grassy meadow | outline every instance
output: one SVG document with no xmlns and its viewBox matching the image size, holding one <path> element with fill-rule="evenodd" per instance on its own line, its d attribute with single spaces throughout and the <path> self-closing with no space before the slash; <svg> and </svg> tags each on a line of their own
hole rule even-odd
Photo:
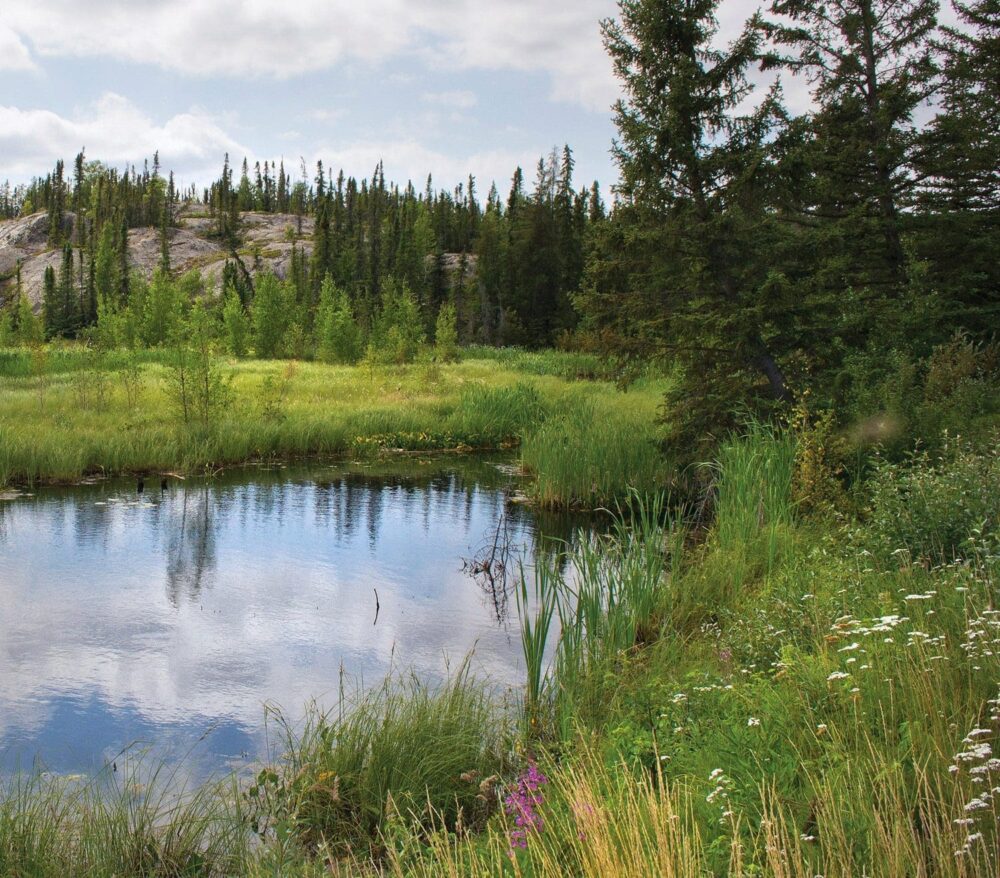
<svg viewBox="0 0 1000 878">
<path fill-rule="evenodd" d="M 665 482 L 655 421 L 667 379 L 647 377 L 623 392 L 603 373 L 600 361 L 585 355 L 473 349 L 458 363 L 425 362 L 401 366 L 369 365 L 337 366 L 306 362 L 235 360 L 218 363 L 218 394 L 208 418 L 185 421 L 175 402 L 169 352 L 102 353 L 69 347 L 0 351 L 0 485 L 74 480 L 96 474 L 204 472 L 251 461 L 330 455 L 339 456 L 450 450 L 464 451 L 522 447 L 525 466 L 534 477 L 538 502 L 552 506 L 599 507 L 629 487 L 648 491 Z"/>
</svg>

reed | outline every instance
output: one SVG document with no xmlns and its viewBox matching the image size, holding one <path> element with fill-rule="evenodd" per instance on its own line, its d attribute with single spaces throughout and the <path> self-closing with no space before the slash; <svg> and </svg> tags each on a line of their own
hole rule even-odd
<svg viewBox="0 0 1000 878">
<path fill-rule="evenodd" d="M 573 397 L 564 402 L 562 410 L 550 415 L 539 428 L 527 434 L 522 445 L 522 463 L 534 479 L 533 496 L 540 505 L 548 507 L 573 507 L 591 510 L 612 505 L 631 490 L 649 494 L 660 490 L 666 482 L 666 465 L 658 445 L 654 413 L 627 400 L 613 411 L 587 398 Z"/>
<path fill-rule="evenodd" d="M 11 878 L 78 875 L 109 876 L 141 875 L 156 878 L 178 878 L 182 876 L 223 876 L 238 873 L 250 857 L 251 847 L 239 809 L 234 782 L 204 784 L 193 792 L 184 789 L 163 766 L 149 768 L 142 758 L 122 756 L 122 771 L 104 773 L 89 781 L 67 780 L 36 774 L 14 777 L 0 795 L 0 876 Z"/>
</svg>

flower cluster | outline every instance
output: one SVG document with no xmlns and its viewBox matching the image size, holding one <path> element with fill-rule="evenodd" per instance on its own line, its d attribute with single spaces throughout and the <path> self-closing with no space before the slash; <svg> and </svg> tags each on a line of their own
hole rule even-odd
<svg viewBox="0 0 1000 878">
<path fill-rule="evenodd" d="M 715 787 L 706 797 L 706 802 L 710 804 L 718 804 L 721 811 L 720 824 L 725 825 L 727 821 L 734 816 L 729 801 L 729 795 L 733 788 L 733 782 L 725 773 L 723 769 L 717 768 L 710 773 L 709 781 L 714 783 Z"/>
<path fill-rule="evenodd" d="M 515 827 L 511 832 L 510 837 L 511 849 L 526 849 L 529 831 L 542 832 L 543 820 L 539 810 L 544 800 L 540 788 L 549 781 L 535 763 L 531 763 L 519 778 L 516 784 L 508 793 L 504 800 L 505 812 L 514 819 Z"/>
<path fill-rule="evenodd" d="M 995 821 L 997 817 L 996 805 L 1000 796 L 1000 760 L 994 757 L 992 745 L 988 739 L 995 738 L 997 732 L 992 728 L 974 728 L 963 740 L 964 749 L 955 755 L 949 771 L 954 777 L 967 772 L 972 783 L 979 791 L 965 803 L 964 810 L 967 816 L 953 822 L 967 831 L 967 837 L 962 847 L 955 851 L 956 857 L 964 857 L 970 853 L 974 844 L 983 839 L 983 833 L 974 831 L 980 812 L 990 812 L 990 818 Z M 1000 696 L 988 702 L 991 723 L 1000 726 Z"/>
</svg>

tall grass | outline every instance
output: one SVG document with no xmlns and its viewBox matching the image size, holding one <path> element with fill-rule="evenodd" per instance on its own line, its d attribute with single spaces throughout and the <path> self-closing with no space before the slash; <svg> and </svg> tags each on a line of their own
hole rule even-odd
<svg viewBox="0 0 1000 878">
<path fill-rule="evenodd" d="M 721 447 L 714 467 L 717 485 L 717 496 L 714 535 L 721 546 L 735 546 L 753 544 L 762 532 L 772 535 L 777 529 L 790 524 L 792 519 L 791 486 L 795 463 L 795 441 L 792 435 L 761 424 L 752 424 L 744 435 L 732 438 Z"/>
<path fill-rule="evenodd" d="M 297 851 L 332 860 L 364 849 L 378 857 L 382 832 L 393 815 L 430 827 L 432 818 L 443 819 L 451 831 L 469 829 L 489 815 L 492 801 L 488 795 L 504 765 L 508 726 L 485 689 L 470 679 L 465 664 L 449 682 L 435 689 L 413 679 L 386 681 L 384 685 L 360 697 L 347 709 L 325 714 L 312 709 L 301 728 L 275 712 L 285 751 L 281 767 L 263 771 L 248 795 L 257 812 L 257 829 L 266 840 L 293 842 Z"/>
<path fill-rule="evenodd" d="M 627 510 L 620 508 L 609 532 L 578 540 L 573 548 L 552 563 L 538 565 L 535 574 L 536 602 L 529 602 L 526 582 L 522 574 L 518 604 L 523 646 L 528 675 L 528 726 L 537 734 L 554 733 L 563 740 L 571 740 L 579 724 L 600 711 L 608 675 L 627 652 L 658 636 L 657 609 L 663 601 L 661 591 L 670 584 L 665 575 L 680 561 L 684 540 L 683 526 L 664 494 L 646 497 L 635 492 Z M 543 670 L 547 639 L 554 619 L 558 619 L 559 631 L 551 669 Z"/>
<path fill-rule="evenodd" d="M 674 616 L 699 622 L 702 614 L 690 611 L 692 607 L 708 608 L 726 605 L 751 583 L 775 569 L 782 548 L 788 540 L 794 520 L 792 481 L 795 469 L 796 449 L 794 436 L 763 424 L 751 424 L 745 433 L 733 436 L 720 447 L 715 461 L 708 467 L 713 475 L 714 513 L 709 539 L 712 551 L 706 554 L 696 576 L 685 581 L 696 590 L 686 603 L 680 593 L 676 597 Z"/>
<path fill-rule="evenodd" d="M 0 793 L 0 874 L 3 878 L 85 876 L 149 876 L 153 878 L 179 878 L 183 876 L 224 876 L 238 873 L 250 856 L 249 838 L 239 811 L 234 783 L 204 785 L 192 793 L 176 789 L 161 767 L 144 777 L 141 762 L 128 761 L 127 770 L 87 782 L 49 778 L 38 774 L 13 778 Z"/>
<path fill-rule="evenodd" d="M 666 466 L 658 446 L 653 413 L 642 409 L 635 410 L 622 406 L 612 412 L 585 398 L 575 398 L 566 402 L 561 412 L 550 415 L 540 427 L 527 435 L 522 445 L 522 464 L 534 477 L 533 496 L 541 505 L 550 507 L 567 506 L 590 509 L 613 505 L 616 498 L 624 497 L 632 488 L 646 494 L 656 492 L 666 482 Z"/>
<path fill-rule="evenodd" d="M 543 398 L 535 387 L 521 381 L 511 386 L 475 386 L 463 390 L 458 407 L 450 421 L 455 432 L 463 437 L 479 440 L 475 444 L 511 445 L 516 444 L 546 418 L 546 407 Z"/>
<path fill-rule="evenodd" d="M 498 362 L 504 367 L 523 373 L 541 376 L 553 376 L 571 380 L 616 380 L 617 368 L 605 359 L 593 354 L 552 350 L 532 351 L 514 347 L 499 349 L 487 346 L 475 345 L 462 349 L 462 358 L 468 361 L 481 360 Z"/>
<path fill-rule="evenodd" d="M 380 454 L 398 449 L 417 451 L 513 447 L 542 429 L 549 413 L 558 408 L 566 419 L 577 409 L 599 408 L 601 421 L 614 422 L 620 413 L 636 429 L 650 430 L 661 389 L 656 383 L 625 395 L 605 383 L 573 384 L 548 374 L 516 371 L 517 357 L 508 367 L 501 352 L 493 360 L 479 359 L 427 369 L 419 367 L 347 367 L 253 361 L 227 363 L 222 367 L 231 388 L 231 402 L 207 425 L 184 425 L 170 402 L 164 352 L 98 355 L 78 349 L 43 348 L 35 352 L 0 352 L 0 482 L 72 481 L 84 475 L 212 468 L 264 459 L 284 459 L 309 455 Z M 658 461 L 652 443 L 644 443 L 638 456 L 623 432 L 610 433 L 604 450 L 596 450 L 597 432 L 588 441 L 578 430 L 574 440 L 596 458 L 586 472 L 600 472 L 596 491 L 578 485 L 565 455 L 557 467 L 544 466 L 544 501 L 556 507 L 579 500 L 607 502 L 631 483 L 647 482 Z M 546 435 L 557 438 L 558 427 Z"/>
<path fill-rule="evenodd" d="M 506 826 L 496 825 L 475 845 L 457 844 L 443 832 L 418 852 L 402 845 L 392 851 L 384 874 L 408 878 L 509 875 L 554 878 L 571 875 L 593 878 L 703 878 L 707 875 L 731 876 L 765 875 L 777 878 L 814 878 L 818 875 L 840 876 L 966 878 L 996 874 L 997 852 L 988 843 L 957 857 L 965 833 L 953 823 L 964 811 L 939 780 L 925 773 L 906 783 L 897 772 L 876 772 L 872 766 L 844 767 L 850 788 L 820 787 L 817 792 L 831 806 L 819 808 L 809 832 L 804 834 L 793 810 L 773 788 L 763 783 L 753 794 L 756 812 L 762 816 L 752 822 L 736 812 L 722 820 L 721 832 L 708 832 L 696 816 L 699 793 L 686 784 L 672 781 L 663 770 L 638 774 L 622 763 L 610 764 L 586 748 L 572 762 L 549 774 L 550 783 L 544 787 L 543 828 L 531 836 L 526 850 L 512 851 Z M 848 793 L 856 795 L 849 809 L 835 807 Z M 872 818 L 862 827 L 854 821 L 862 809 Z"/>
<path fill-rule="evenodd" d="M 534 568 L 534 601 L 532 602 L 527 583 L 527 577 L 522 566 L 516 590 L 517 608 L 520 625 L 522 650 L 525 661 L 526 673 L 524 716 L 529 733 L 538 729 L 538 722 L 542 719 L 548 679 L 546 661 L 550 635 L 559 600 L 559 583 L 553 567 L 545 559 Z"/>
</svg>

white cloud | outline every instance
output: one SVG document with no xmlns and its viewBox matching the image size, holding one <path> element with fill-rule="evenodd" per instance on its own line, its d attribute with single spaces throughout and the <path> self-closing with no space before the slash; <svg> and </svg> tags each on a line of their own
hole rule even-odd
<svg viewBox="0 0 1000 878">
<path fill-rule="evenodd" d="M 164 167 L 173 168 L 185 179 L 209 179 L 217 174 L 223 153 L 239 156 L 250 153 L 228 134 L 214 118 L 196 109 L 175 115 L 160 125 L 124 97 L 108 92 L 92 105 L 82 108 L 69 119 L 47 110 L 0 106 L 0 153 L 3 157 L 2 173 L 13 179 L 22 179 L 48 171 L 58 158 L 69 158 L 85 146 L 88 154 L 114 166 L 140 162 L 158 150 Z"/>
<path fill-rule="evenodd" d="M 421 97 L 423 102 L 456 110 L 470 109 L 476 106 L 479 98 L 472 92 L 467 90 L 456 90 L 452 91 L 424 93 Z"/>
<path fill-rule="evenodd" d="M 323 108 L 311 111 L 308 116 L 312 121 L 327 122 L 332 122 L 342 119 L 346 114 L 346 110 L 340 108 L 334 109 Z"/>
<path fill-rule="evenodd" d="M 506 69 L 528 72 L 543 70 L 551 74 L 553 98 L 577 103 L 597 112 L 606 112 L 618 94 L 610 60 L 603 48 L 599 22 L 617 12 L 617 4 L 611 0 L 578 0 L 572 3 L 539 3 L 535 0 L 507 0 L 502 4 L 486 0 L 461 0 L 448 4 L 422 0 L 418 5 L 422 26 L 435 35 L 436 39 L 427 51 L 428 60 L 437 66 L 464 69 Z"/>
<path fill-rule="evenodd" d="M 537 151 L 488 150 L 462 156 L 442 153 L 429 148 L 414 139 L 395 140 L 356 142 L 319 150 L 316 155 L 335 174 L 341 167 L 347 175 L 369 178 L 378 162 L 383 160 L 386 179 L 404 185 L 408 179 L 419 189 L 423 187 L 428 173 L 432 174 L 435 188 L 450 188 L 460 182 L 465 182 L 471 173 L 476 179 L 480 197 L 484 199 L 493 181 L 501 192 L 506 192 L 515 168 L 520 165 L 530 175 L 539 155 Z"/>
<path fill-rule="evenodd" d="M 0 23 L 0 71 L 23 71 L 33 70 L 37 67 L 32 60 L 29 51 L 19 36 L 3 23 Z"/>
<path fill-rule="evenodd" d="M 11 32 L 30 39 L 38 56 L 109 57 L 139 63 L 150 63 L 189 75 L 260 76 L 288 77 L 329 68 L 348 60 L 375 62 L 416 51 L 435 65 L 449 70 L 506 69 L 550 74 L 554 98 L 577 102 L 596 110 L 605 110 L 616 94 L 610 63 L 601 46 L 598 21 L 616 10 L 615 0 L 583 0 L 562 4 L 540 4 L 533 0 L 451 0 L 447 4 L 436 0 L 298 0 L 294 5 L 278 10 L 265 0 L 94 0 L 81 15 L 79 4 L 70 0 L 4 0 L 4 21 Z"/>
</svg>

